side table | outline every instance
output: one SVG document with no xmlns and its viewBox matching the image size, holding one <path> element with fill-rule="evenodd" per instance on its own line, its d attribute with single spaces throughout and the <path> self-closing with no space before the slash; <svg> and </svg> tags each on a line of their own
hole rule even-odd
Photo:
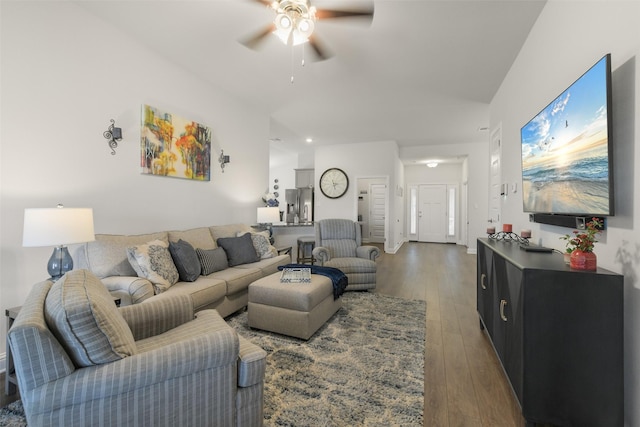
<svg viewBox="0 0 640 427">
<path fill-rule="evenodd" d="M 6 354 L 6 363 L 5 386 L 5 391 L 6 395 L 14 395 L 17 391 L 17 378 L 15 372 L 15 368 L 8 339 L 8 332 L 17 316 L 21 308 L 21 306 L 6 309 L 5 313 L 7 318 L 7 331 Z"/>
</svg>

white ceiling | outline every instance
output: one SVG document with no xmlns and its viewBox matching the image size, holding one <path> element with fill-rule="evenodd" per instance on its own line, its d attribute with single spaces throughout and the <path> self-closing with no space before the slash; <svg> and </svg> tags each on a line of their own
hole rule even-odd
<svg viewBox="0 0 640 427">
<path fill-rule="evenodd" d="M 305 139 L 311 136 L 314 145 L 394 140 L 401 146 L 488 141 L 488 132 L 478 130 L 489 125 L 488 105 L 514 60 L 544 5 L 544 0 L 467 0 L 371 0 L 311 1 L 318 8 L 347 9 L 375 4 L 375 15 L 372 22 L 366 25 L 356 18 L 317 22 L 315 34 L 333 57 L 317 63 L 310 48 L 305 48 L 306 65 L 301 67 L 302 48 L 289 48 L 271 35 L 259 51 L 250 50 L 238 42 L 266 26 L 273 18 L 273 12 L 258 2 L 247 0 L 150 1 L 146 0 L 77 1 L 91 12 L 118 27 L 170 61 L 265 111 L 272 118 L 269 139 L 279 139 L 280 146 L 293 147 L 307 146 Z"/>
</svg>

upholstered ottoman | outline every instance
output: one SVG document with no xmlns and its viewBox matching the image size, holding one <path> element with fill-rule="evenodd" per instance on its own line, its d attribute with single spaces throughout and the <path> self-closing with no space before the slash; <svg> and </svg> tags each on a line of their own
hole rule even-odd
<svg viewBox="0 0 640 427">
<path fill-rule="evenodd" d="M 248 323 L 250 327 L 274 332 L 307 340 L 341 307 L 341 299 L 334 300 L 332 281 L 327 277 L 315 274 L 311 274 L 311 283 L 280 283 L 281 271 L 255 281 L 248 287 Z"/>
</svg>

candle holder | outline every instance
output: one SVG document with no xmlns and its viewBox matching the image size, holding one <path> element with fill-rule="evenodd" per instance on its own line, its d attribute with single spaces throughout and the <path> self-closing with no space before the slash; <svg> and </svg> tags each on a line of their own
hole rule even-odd
<svg viewBox="0 0 640 427">
<path fill-rule="evenodd" d="M 519 236 L 519 235 L 513 232 L 507 232 L 501 231 L 496 233 L 490 234 L 488 232 L 488 238 L 494 240 L 508 241 L 511 242 L 511 241 L 526 245 L 529 245 L 529 238 Z"/>
</svg>

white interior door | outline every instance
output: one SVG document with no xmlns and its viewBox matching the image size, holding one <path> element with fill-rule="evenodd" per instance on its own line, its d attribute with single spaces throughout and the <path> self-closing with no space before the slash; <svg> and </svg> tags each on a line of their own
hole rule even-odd
<svg viewBox="0 0 640 427">
<path fill-rule="evenodd" d="M 488 223 L 499 223 L 501 220 L 501 205 L 500 205 L 501 189 L 501 126 L 498 126 L 491 134 L 490 171 L 490 189 L 489 212 Z"/>
<path fill-rule="evenodd" d="M 442 243 L 447 242 L 447 200 L 446 185 L 419 185 L 419 213 L 418 211 L 419 221 L 418 240 L 422 242 L 438 242 Z"/>
<path fill-rule="evenodd" d="M 369 201 L 370 201 L 369 241 L 376 243 L 385 243 L 385 223 L 386 201 L 386 185 L 382 184 L 371 184 L 369 193 L 370 195 Z"/>
</svg>

